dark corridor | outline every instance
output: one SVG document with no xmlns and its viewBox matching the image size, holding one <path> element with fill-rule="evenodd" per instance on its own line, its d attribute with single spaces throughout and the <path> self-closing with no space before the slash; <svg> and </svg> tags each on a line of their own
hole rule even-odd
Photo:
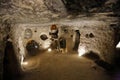
<svg viewBox="0 0 120 80">
<path fill-rule="evenodd" d="M 4 72 L 3 77 L 4 75 L 3 80 L 15 80 L 15 77 L 20 77 L 20 69 L 19 65 L 17 61 L 18 61 L 15 54 L 13 47 L 12 42 L 7 41 L 9 42 L 6 43 L 5 53 L 4 57 L 5 55 L 4 60 Z"/>
</svg>

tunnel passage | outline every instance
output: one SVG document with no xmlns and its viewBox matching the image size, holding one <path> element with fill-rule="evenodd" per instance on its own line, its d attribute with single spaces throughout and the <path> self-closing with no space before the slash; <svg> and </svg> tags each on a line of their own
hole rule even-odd
<svg viewBox="0 0 120 80">
<path fill-rule="evenodd" d="M 105 3 L 107 0 L 99 0 L 101 1 L 97 0 L 89 0 L 91 1 L 85 0 L 62 0 L 68 12 L 68 13 L 77 14 L 78 13 L 79 14 L 81 12 L 87 12 L 88 13 L 91 9 L 96 8 L 102 7 Z M 92 4 L 91 5 L 91 3 L 92 3 Z"/>
<path fill-rule="evenodd" d="M 27 49 L 28 54 L 32 56 L 33 55 L 37 55 L 35 54 L 39 53 L 39 44 L 34 40 L 32 40 L 28 42 L 26 46 L 26 51 Z"/>
<path fill-rule="evenodd" d="M 12 42 L 9 42 L 9 40 L 6 44 L 5 50 L 4 61 L 4 69 L 3 80 L 9 80 L 7 79 L 11 80 L 15 80 L 15 77 L 19 77 L 21 72 L 20 65 L 19 67 L 18 61 L 13 48 Z"/>
</svg>

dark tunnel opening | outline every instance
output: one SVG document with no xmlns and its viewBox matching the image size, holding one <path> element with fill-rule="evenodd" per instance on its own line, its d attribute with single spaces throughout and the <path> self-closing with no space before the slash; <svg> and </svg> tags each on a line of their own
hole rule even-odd
<svg viewBox="0 0 120 80">
<path fill-rule="evenodd" d="M 20 77 L 21 76 L 21 72 L 20 67 L 18 63 L 18 61 L 14 51 L 12 42 L 9 42 L 9 40 L 6 44 L 5 50 L 4 59 L 3 65 L 5 66 L 3 66 L 4 68 L 3 72 L 4 70 L 3 75 L 3 80 L 15 80 L 16 77 Z"/>
<path fill-rule="evenodd" d="M 68 13 L 73 14 L 86 13 L 86 14 L 90 13 L 90 10 L 96 8 L 98 8 L 98 11 L 100 7 L 102 10 L 102 8 L 107 0 L 99 0 L 101 1 L 97 0 L 89 0 L 91 1 L 85 0 L 62 0 L 62 1 L 64 4 L 66 8 Z M 92 3 L 92 4 L 91 5 L 91 3 Z"/>
</svg>

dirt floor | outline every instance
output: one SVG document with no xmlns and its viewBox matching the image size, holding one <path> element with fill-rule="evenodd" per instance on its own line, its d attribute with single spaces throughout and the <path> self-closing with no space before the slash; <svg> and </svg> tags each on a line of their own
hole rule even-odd
<svg viewBox="0 0 120 80">
<path fill-rule="evenodd" d="M 79 57 L 78 54 L 63 54 L 52 52 L 46 52 L 43 54 L 39 54 L 33 57 L 29 57 L 29 58 L 25 60 L 29 63 L 27 65 L 23 65 L 23 69 L 26 70 L 21 75 L 17 75 L 18 70 L 16 69 L 19 69 L 16 61 L 15 58 L 11 58 L 9 56 L 9 59 L 11 59 L 12 62 L 8 61 L 8 63 L 4 62 L 4 65 L 7 64 L 9 65 L 5 67 L 4 80 L 119 80 L 119 72 L 115 72 L 117 73 L 114 75 L 109 74 L 108 72 L 101 67 L 97 65 L 92 61 L 83 57 Z M 12 51 L 10 52 L 9 50 L 9 54 L 8 56 L 12 55 L 13 53 Z M 12 50 L 12 48 L 10 45 L 8 49 Z"/>
</svg>

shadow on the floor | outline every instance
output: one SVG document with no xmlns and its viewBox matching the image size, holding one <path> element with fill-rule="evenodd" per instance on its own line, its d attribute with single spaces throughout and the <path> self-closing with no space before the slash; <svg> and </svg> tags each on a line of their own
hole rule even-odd
<svg viewBox="0 0 120 80">
<path fill-rule="evenodd" d="M 83 56 L 91 60 L 96 64 L 106 70 L 106 72 L 111 73 L 113 73 L 115 70 L 116 69 L 114 65 L 107 62 L 101 59 L 102 58 L 98 55 L 99 54 L 92 51 L 90 51 Z"/>
</svg>

